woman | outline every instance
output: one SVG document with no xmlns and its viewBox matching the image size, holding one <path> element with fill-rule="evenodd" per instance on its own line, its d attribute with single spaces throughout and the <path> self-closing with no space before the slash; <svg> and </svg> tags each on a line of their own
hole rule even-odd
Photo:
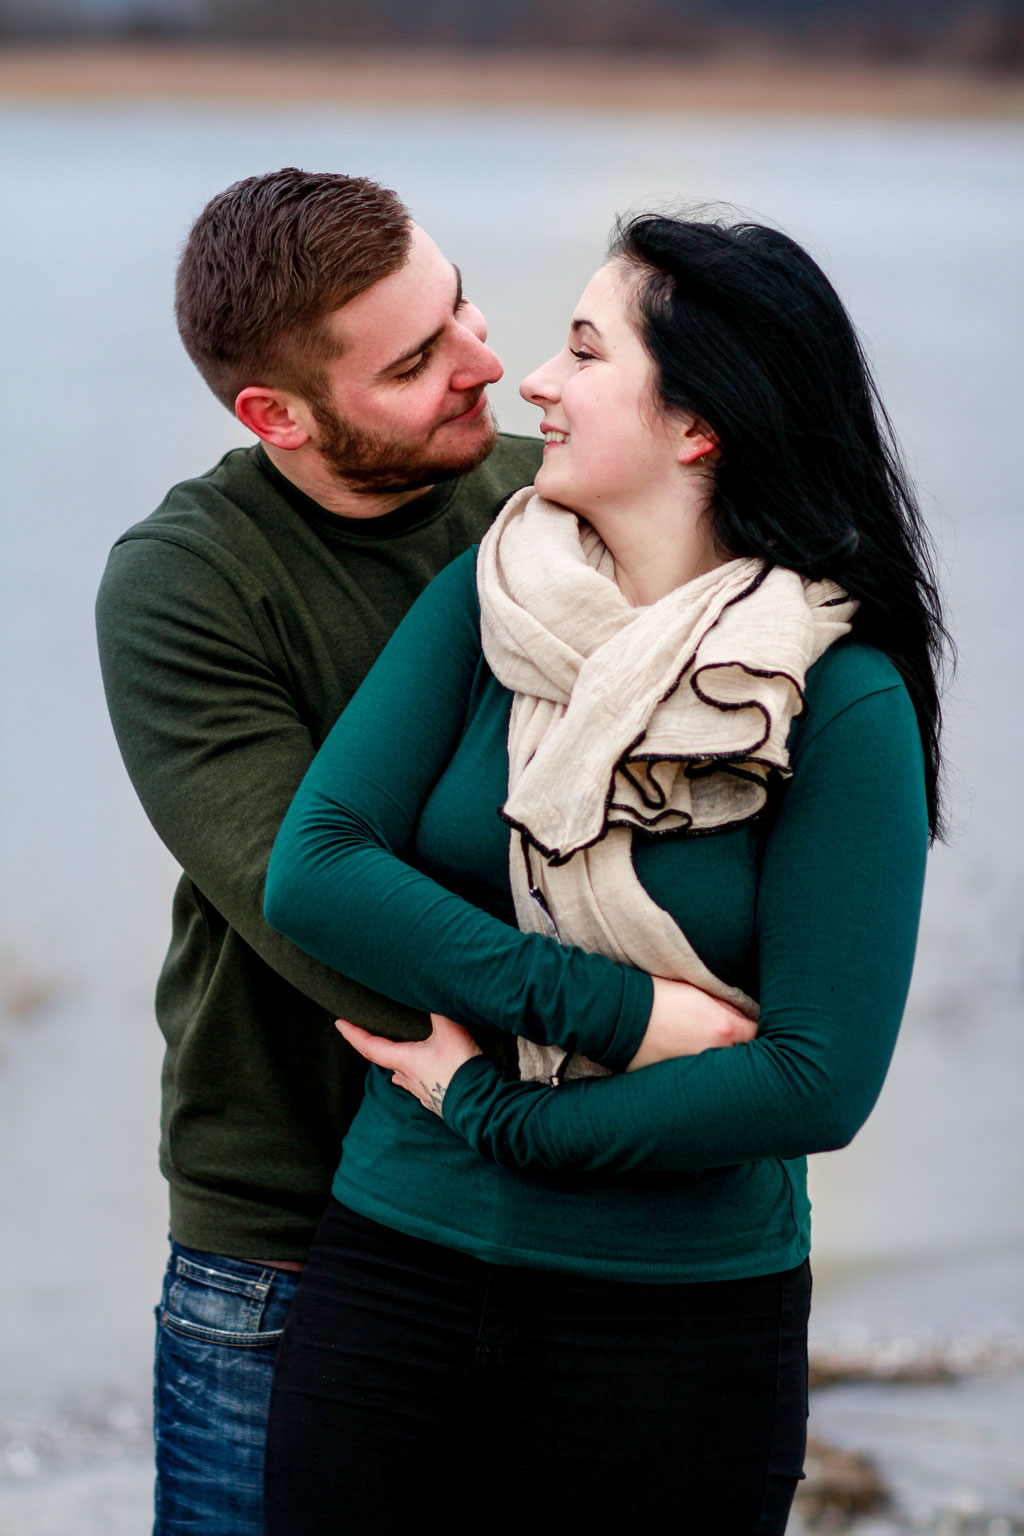
<svg viewBox="0 0 1024 1536">
<path fill-rule="evenodd" d="M 727 1536 L 782 1532 L 801 1467 L 805 1433 L 809 1223 L 804 1155 L 847 1143 L 871 1108 L 885 1074 L 909 982 L 926 846 L 937 817 L 938 711 L 934 672 L 943 632 L 919 520 L 848 317 L 821 271 L 789 238 L 769 229 L 642 216 L 625 224 L 575 312 L 565 348 L 521 387 L 544 412 L 545 458 L 535 486 L 509 501 L 479 551 L 452 564 L 417 603 L 320 753 L 284 824 L 268 877 L 268 919 L 329 964 L 436 1015 L 428 1041 L 385 1043 L 346 1023 L 344 1035 L 375 1064 L 283 1342 L 271 1418 L 267 1485 L 270 1532 L 397 1531 L 408 1518 L 437 1531 L 529 1520 L 533 1530 L 683 1530 Z"/>
</svg>

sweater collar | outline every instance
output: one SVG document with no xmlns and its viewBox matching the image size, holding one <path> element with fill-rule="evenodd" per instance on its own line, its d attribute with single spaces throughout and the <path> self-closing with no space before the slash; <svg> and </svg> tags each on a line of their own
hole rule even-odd
<svg viewBox="0 0 1024 1536">
<path fill-rule="evenodd" d="M 344 540 L 377 541 L 398 537 L 424 526 L 446 510 L 454 494 L 458 479 L 453 479 L 436 486 L 390 512 L 368 518 L 351 518 L 332 512 L 307 495 L 277 469 L 261 444 L 257 444 L 254 451 L 257 466 L 278 493 L 306 521 L 324 535 Z"/>
</svg>

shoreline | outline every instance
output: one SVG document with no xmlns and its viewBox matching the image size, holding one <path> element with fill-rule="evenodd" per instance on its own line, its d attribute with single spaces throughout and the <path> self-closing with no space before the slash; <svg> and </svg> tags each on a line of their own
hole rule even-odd
<svg viewBox="0 0 1024 1536">
<path fill-rule="evenodd" d="M 933 65 L 898 66 L 791 60 L 766 53 L 719 55 L 692 63 L 652 55 L 618 61 L 604 53 L 538 51 L 479 53 L 456 50 L 385 50 L 377 48 L 200 46 L 153 42 L 94 45 L 9 45 L 0 49 L 0 99 L 196 102 L 265 105 L 371 106 L 645 112 L 855 116 L 864 118 L 1018 120 L 1024 117 L 1024 74 L 988 74 Z"/>
</svg>

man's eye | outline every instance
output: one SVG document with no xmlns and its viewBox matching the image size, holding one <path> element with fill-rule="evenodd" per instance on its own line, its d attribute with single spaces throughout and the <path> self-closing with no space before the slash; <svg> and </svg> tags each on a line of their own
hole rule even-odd
<svg viewBox="0 0 1024 1536">
<path fill-rule="evenodd" d="M 428 364 L 430 359 L 430 353 L 426 352 L 421 355 L 419 360 L 407 370 L 395 376 L 396 381 L 408 381 L 416 378 L 424 371 Z"/>
</svg>

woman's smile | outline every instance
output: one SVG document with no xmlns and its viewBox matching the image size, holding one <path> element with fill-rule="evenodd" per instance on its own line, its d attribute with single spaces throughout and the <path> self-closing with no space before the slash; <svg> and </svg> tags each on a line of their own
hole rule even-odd
<svg viewBox="0 0 1024 1536">
<path fill-rule="evenodd" d="M 538 493 L 586 517 L 616 507 L 632 507 L 666 493 L 678 495 L 679 477 L 678 446 L 679 424 L 668 420 L 656 406 L 652 363 L 634 327 L 628 304 L 630 278 L 621 263 L 608 263 L 595 274 L 577 305 L 563 349 L 524 380 L 519 393 L 546 412 L 541 428 L 545 441 L 544 459 L 536 480 Z"/>
</svg>

